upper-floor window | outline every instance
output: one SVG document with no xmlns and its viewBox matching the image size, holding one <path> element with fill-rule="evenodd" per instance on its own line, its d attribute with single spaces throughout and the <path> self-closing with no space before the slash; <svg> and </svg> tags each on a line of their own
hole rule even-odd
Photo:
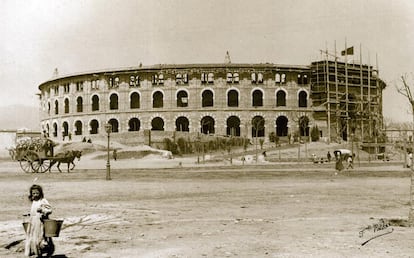
<svg viewBox="0 0 414 258">
<path fill-rule="evenodd" d="M 59 91 L 59 86 L 54 86 L 53 89 L 55 95 L 57 95 Z"/>
<path fill-rule="evenodd" d="M 252 103 L 253 107 L 263 106 L 263 94 L 261 90 L 255 90 L 252 95 Z"/>
<path fill-rule="evenodd" d="M 112 94 L 110 97 L 110 101 L 109 105 L 110 103 L 109 107 L 110 105 L 110 110 L 114 110 L 118 109 L 118 95 L 116 94 Z"/>
<path fill-rule="evenodd" d="M 152 84 L 155 85 L 163 85 L 164 83 L 164 75 L 162 74 L 154 74 L 152 77 Z"/>
<path fill-rule="evenodd" d="M 251 76 L 251 83 L 253 83 L 262 84 L 263 82 L 263 74 L 261 73 L 252 73 Z"/>
<path fill-rule="evenodd" d="M 213 107 L 214 105 L 214 99 L 213 92 L 209 90 L 204 90 L 202 94 L 202 107 Z"/>
<path fill-rule="evenodd" d="M 227 73 L 227 83 L 237 83 L 235 84 L 239 83 L 239 74 L 237 73 Z"/>
<path fill-rule="evenodd" d="M 130 99 L 130 108 L 132 109 L 136 108 L 140 108 L 140 95 L 136 92 L 135 92 L 131 94 Z"/>
<path fill-rule="evenodd" d="M 307 95 L 306 91 L 301 91 L 299 94 L 298 102 L 298 106 L 301 107 L 307 107 Z"/>
<path fill-rule="evenodd" d="M 177 107 L 187 107 L 188 105 L 188 95 L 186 91 L 179 91 L 177 94 Z"/>
<path fill-rule="evenodd" d="M 237 91 L 235 90 L 230 90 L 227 95 L 227 103 L 228 107 L 238 107 L 239 103 L 238 104 L 239 95 Z"/>
<path fill-rule="evenodd" d="M 58 100 L 55 100 L 55 113 L 56 115 L 59 114 L 59 105 Z"/>
<path fill-rule="evenodd" d="M 136 76 L 131 75 L 130 78 L 130 87 L 136 87 L 140 86 L 140 77 L 138 75 Z"/>
<path fill-rule="evenodd" d="M 176 84 L 187 84 L 188 82 L 188 74 L 186 73 L 182 74 L 177 74 L 176 77 Z"/>
<path fill-rule="evenodd" d="M 159 74 L 158 79 L 158 83 L 159 85 L 163 85 L 164 83 L 164 75 L 163 74 Z"/>
<path fill-rule="evenodd" d="M 308 79 L 307 74 L 298 74 L 297 83 L 300 85 L 304 84 L 308 84 Z"/>
<path fill-rule="evenodd" d="M 118 88 L 119 86 L 120 81 L 119 77 L 110 77 L 109 80 L 109 88 Z"/>
<path fill-rule="evenodd" d="M 153 108 L 162 108 L 163 106 L 163 93 L 159 91 L 158 91 L 153 94 Z"/>
<path fill-rule="evenodd" d="M 76 91 L 83 91 L 83 81 L 81 82 L 76 82 Z"/>
<path fill-rule="evenodd" d="M 77 106 L 76 104 L 77 108 L 77 112 L 83 112 L 83 101 L 82 97 L 79 96 L 77 99 Z"/>
<path fill-rule="evenodd" d="M 64 101 L 64 111 L 65 113 L 69 113 L 69 100 L 67 97 Z"/>
<path fill-rule="evenodd" d="M 281 90 L 279 90 L 278 92 L 277 90 L 276 97 L 276 106 L 286 106 L 286 95 L 285 91 Z"/>
<path fill-rule="evenodd" d="M 201 76 L 201 81 L 203 84 L 207 83 L 211 84 L 214 83 L 214 73 L 202 73 Z"/>
<path fill-rule="evenodd" d="M 286 75 L 284 73 L 280 74 L 281 73 L 276 73 L 275 78 L 275 83 L 277 84 L 282 83 L 282 84 L 286 82 Z"/>
<path fill-rule="evenodd" d="M 63 85 L 64 91 L 64 93 L 69 93 L 70 88 L 69 83 L 67 83 Z"/>
<path fill-rule="evenodd" d="M 91 83 L 91 89 L 94 90 L 99 89 L 99 81 L 97 80 L 92 80 Z"/>
<path fill-rule="evenodd" d="M 92 98 L 92 111 L 98 111 L 99 109 L 99 97 L 96 95 L 95 94 Z"/>
</svg>

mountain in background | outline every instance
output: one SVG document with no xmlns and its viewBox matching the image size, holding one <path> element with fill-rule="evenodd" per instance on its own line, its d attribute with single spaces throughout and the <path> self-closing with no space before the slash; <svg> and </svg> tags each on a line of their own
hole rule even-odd
<svg viewBox="0 0 414 258">
<path fill-rule="evenodd" d="M 11 105 L 13 106 L 0 106 L 0 130 L 14 130 L 22 128 L 26 128 L 35 131 L 40 131 L 39 111 L 39 107 L 37 106 Z"/>
</svg>

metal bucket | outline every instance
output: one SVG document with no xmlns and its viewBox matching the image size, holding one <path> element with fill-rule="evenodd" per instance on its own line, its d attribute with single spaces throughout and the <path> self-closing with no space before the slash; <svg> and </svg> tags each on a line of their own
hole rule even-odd
<svg viewBox="0 0 414 258">
<path fill-rule="evenodd" d="M 59 220 L 47 219 L 42 222 L 44 223 L 45 235 L 47 237 L 58 237 L 61 229 L 62 223 L 63 225 L 63 220 Z"/>
</svg>

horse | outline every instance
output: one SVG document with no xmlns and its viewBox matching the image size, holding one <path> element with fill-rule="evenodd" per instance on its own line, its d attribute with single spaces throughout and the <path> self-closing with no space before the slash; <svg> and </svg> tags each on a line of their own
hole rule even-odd
<svg viewBox="0 0 414 258">
<path fill-rule="evenodd" d="M 55 156 L 51 161 L 49 169 L 49 172 L 51 172 L 51 169 L 53 165 L 57 163 L 57 167 L 60 173 L 61 172 L 60 165 L 62 163 L 66 163 L 68 164 L 68 168 L 67 172 L 69 173 L 69 170 L 73 170 L 75 166 L 74 161 L 76 157 L 78 160 L 79 161 L 81 157 L 82 153 L 82 151 L 76 150 L 69 150 L 64 153 L 60 153 Z M 70 164 L 72 164 L 72 168 L 70 168 Z"/>
</svg>

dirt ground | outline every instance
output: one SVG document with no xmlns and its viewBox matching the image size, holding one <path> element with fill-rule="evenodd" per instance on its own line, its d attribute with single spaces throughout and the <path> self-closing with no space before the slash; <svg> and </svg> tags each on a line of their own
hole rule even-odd
<svg viewBox="0 0 414 258">
<path fill-rule="evenodd" d="M 387 225 L 375 232 L 372 228 L 380 223 L 380 219 L 393 220 L 407 219 L 409 207 L 410 172 L 399 165 L 372 164 L 356 168 L 352 171 L 335 175 L 332 164 L 271 164 L 242 166 L 238 165 L 228 166 L 180 167 L 144 169 L 132 169 L 114 162 L 110 180 L 105 180 L 106 170 L 80 166 L 70 173 L 24 174 L 16 163 L 2 161 L 0 165 L 0 187 L 2 195 L 0 204 L 0 257 L 23 257 L 22 249 L 24 234 L 21 215 L 27 213 L 30 206 L 27 196 L 29 187 L 34 182 L 43 186 L 46 198 L 54 207 L 53 218 L 64 219 L 64 224 L 59 237 L 54 238 L 56 249 L 54 257 L 371 257 L 414 257 L 414 229 L 393 224 Z M 377 237 L 363 245 L 361 244 L 372 237 Z M 368 228 L 361 236 L 360 230 Z"/>
</svg>

